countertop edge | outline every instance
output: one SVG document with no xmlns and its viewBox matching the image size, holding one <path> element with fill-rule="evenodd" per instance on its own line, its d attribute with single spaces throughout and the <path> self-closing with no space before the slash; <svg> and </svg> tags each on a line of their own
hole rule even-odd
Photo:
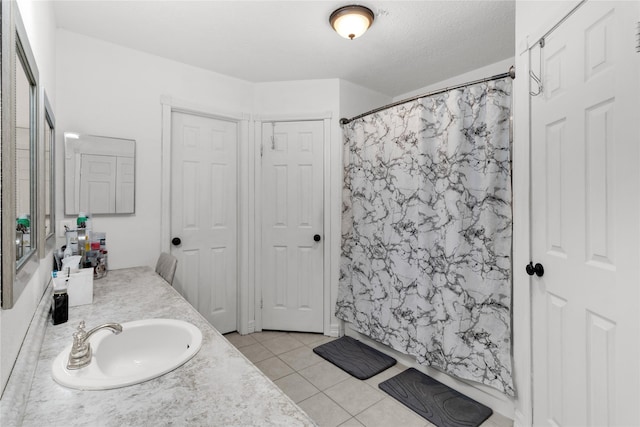
<svg viewBox="0 0 640 427">
<path fill-rule="evenodd" d="M 0 403 L 0 418 L 5 425 L 20 425 L 23 419 L 40 354 L 46 330 L 52 293 L 51 282 L 46 288 L 33 316 L 14 365 Z"/>
</svg>

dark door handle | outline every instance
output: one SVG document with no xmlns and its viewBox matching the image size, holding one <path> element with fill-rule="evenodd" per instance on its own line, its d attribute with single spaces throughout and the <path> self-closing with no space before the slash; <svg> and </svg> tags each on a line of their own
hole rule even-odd
<svg viewBox="0 0 640 427">
<path fill-rule="evenodd" d="M 171 241 L 171 243 L 175 246 L 179 246 L 181 243 L 181 239 L 178 237 L 174 237 Z"/>
<path fill-rule="evenodd" d="M 533 276 L 534 274 L 538 276 L 538 277 L 542 277 L 544 274 L 544 270 L 543 266 L 539 263 L 536 263 L 534 267 L 533 261 L 532 263 L 531 261 L 526 267 L 526 271 L 528 275 Z"/>
<path fill-rule="evenodd" d="M 321 240 L 321 236 L 319 234 L 315 234 L 313 238 L 313 239 L 315 242 L 319 242 Z"/>
</svg>

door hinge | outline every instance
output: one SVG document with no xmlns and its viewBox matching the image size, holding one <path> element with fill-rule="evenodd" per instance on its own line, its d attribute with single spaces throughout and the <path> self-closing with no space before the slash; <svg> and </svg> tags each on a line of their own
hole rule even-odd
<svg viewBox="0 0 640 427">
<path fill-rule="evenodd" d="M 263 309 L 263 300 L 261 297 L 260 304 L 260 309 Z"/>
<path fill-rule="evenodd" d="M 264 143 L 261 143 L 260 146 L 260 156 L 262 159 L 263 155 Z"/>
<path fill-rule="evenodd" d="M 636 33 L 636 52 L 639 53 L 640 53 L 640 21 L 637 22 Z"/>
</svg>

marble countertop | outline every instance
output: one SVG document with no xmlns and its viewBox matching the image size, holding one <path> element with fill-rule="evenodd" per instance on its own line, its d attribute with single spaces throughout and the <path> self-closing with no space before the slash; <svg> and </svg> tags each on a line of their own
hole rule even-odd
<svg viewBox="0 0 640 427">
<path fill-rule="evenodd" d="M 112 271 L 104 278 L 94 282 L 94 304 L 69 308 L 69 322 L 54 326 L 48 322 L 22 422 L 24 426 L 80 425 L 105 426 L 187 425 L 202 426 L 251 426 L 255 425 L 308 426 L 316 425 L 307 415 L 234 347 L 170 286 L 148 267 L 140 267 Z M 112 390 L 82 391 L 61 387 L 51 377 L 51 366 L 54 359 L 72 340 L 72 335 L 81 320 L 86 320 L 87 329 L 106 322 L 124 322 L 149 318 L 170 318 L 188 321 L 199 327 L 203 334 L 202 347 L 196 356 L 184 365 L 161 377 L 136 385 Z"/>
</svg>

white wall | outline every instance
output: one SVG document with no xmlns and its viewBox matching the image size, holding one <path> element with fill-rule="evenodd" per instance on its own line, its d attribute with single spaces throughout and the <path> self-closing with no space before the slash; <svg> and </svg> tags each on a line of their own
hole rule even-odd
<svg viewBox="0 0 640 427">
<path fill-rule="evenodd" d="M 387 104 L 392 102 L 392 98 L 364 87 L 345 80 L 340 80 L 340 118 L 350 118 Z"/>
<path fill-rule="evenodd" d="M 51 260 L 51 254 L 47 254 L 42 260 L 38 269 L 27 285 L 12 309 L 6 310 L 0 310 L 0 390 L 4 390 L 23 340 L 36 308 L 42 296 L 49 279 Z M 54 110 L 56 101 L 55 82 L 55 42 L 56 38 L 54 14 L 51 3 L 26 0 L 18 0 L 17 4 L 26 30 L 39 73 L 41 87 L 45 88 L 50 101 Z"/>
<path fill-rule="evenodd" d="M 338 114 L 339 102 L 339 79 L 323 79 L 321 80 L 307 80 L 260 83 L 255 84 L 253 112 L 258 115 L 290 115 L 311 114 L 329 112 Z"/>
<path fill-rule="evenodd" d="M 482 67 L 460 75 L 452 77 L 442 81 L 417 89 L 395 97 L 393 98 L 393 102 L 417 96 L 433 91 L 460 84 L 508 72 L 510 67 L 515 65 L 514 58 L 507 58 L 507 59 Z"/>
<path fill-rule="evenodd" d="M 63 132 L 68 131 L 132 139 L 136 140 L 136 198 L 134 215 L 99 217 L 93 218 L 93 229 L 107 233 L 107 246 L 109 250 L 109 268 L 116 269 L 142 265 L 154 266 L 160 252 L 161 242 L 160 214 L 161 208 L 161 96 L 166 95 L 198 105 L 233 113 L 245 113 L 251 110 L 253 85 L 247 82 L 63 30 L 58 30 L 57 37 L 57 137 L 59 143 L 56 164 L 63 165 Z M 63 218 L 63 167 L 57 167 L 57 219 Z"/>
</svg>

